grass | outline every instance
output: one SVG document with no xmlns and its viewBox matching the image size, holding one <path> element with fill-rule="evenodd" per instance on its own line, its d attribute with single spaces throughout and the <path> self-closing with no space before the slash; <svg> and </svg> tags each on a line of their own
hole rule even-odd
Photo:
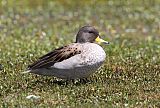
<svg viewBox="0 0 160 108">
<path fill-rule="evenodd" d="M 11 107 L 160 107 L 160 13 L 159 0 L 155 0 L 149 1 L 145 0 L 141 1 L 137 0 L 127 1 L 123 0 L 119 1 L 109 0 L 111 1 L 100 1 L 96 0 L 92 1 L 67 1 L 35 0 L 34 2 L 30 0 L 23 1 L 19 0 L 1 0 L 0 3 L 0 77 L 0 107 L 4 108 Z M 103 66 L 95 74 L 90 77 L 90 81 L 86 83 L 82 83 L 78 80 L 73 83 L 69 83 L 53 77 L 40 76 L 32 74 L 20 74 L 25 70 L 28 65 L 42 55 L 53 49 L 74 41 L 75 35 L 79 27 L 86 25 L 87 24 L 94 25 L 101 33 L 103 38 L 111 42 L 109 46 L 103 46 L 107 54 L 106 60 Z M 25 99 L 29 95 L 41 96 L 39 99 Z"/>
</svg>

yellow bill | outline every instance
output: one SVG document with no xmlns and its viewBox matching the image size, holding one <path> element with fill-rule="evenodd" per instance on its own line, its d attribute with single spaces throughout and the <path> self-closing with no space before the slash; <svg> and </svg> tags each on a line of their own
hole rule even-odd
<svg viewBox="0 0 160 108">
<path fill-rule="evenodd" d="M 109 44 L 110 43 L 102 39 L 98 36 L 95 40 L 98 44 L 99 43 Z"/>
</svg>

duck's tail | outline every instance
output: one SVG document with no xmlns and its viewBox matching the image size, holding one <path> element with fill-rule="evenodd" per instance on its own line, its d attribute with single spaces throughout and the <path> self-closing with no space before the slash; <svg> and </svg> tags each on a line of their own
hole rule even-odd
<svg viewBox="0 0 160 108">
<path fill-rule="evenodd" d="M 20 73 L 24 74 L 29 73 L 32 71 L 30 70 L 26 70 L 26 71 Z"/>
</svg>

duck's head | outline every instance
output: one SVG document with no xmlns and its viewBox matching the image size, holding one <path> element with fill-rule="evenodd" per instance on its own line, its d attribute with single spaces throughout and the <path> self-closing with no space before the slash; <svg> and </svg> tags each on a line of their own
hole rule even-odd
<svg viewBox="0 0 160 108">
<path fill-rule="evenodd" d="M 93 42 L 102 43 L 108 44 L 110 43 L 100 38 L 100 36 L 98 30 L 91 26 L 85 26 L 81 28 L 80 28 L 79 32 L 77 34 L 76 39 L 76 43 L 87 43 L 85 42 L 95 43 Z"/>
</svg>

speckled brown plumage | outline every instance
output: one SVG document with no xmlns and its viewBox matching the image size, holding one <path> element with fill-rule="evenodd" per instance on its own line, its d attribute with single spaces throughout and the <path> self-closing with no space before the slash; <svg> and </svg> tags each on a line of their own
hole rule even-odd
<svg viewBox="0 0 160 108">
<path fill-rule="evenodd" d="M 46 68 L 51 66 L 55 64 L 53 63 L 60 62 L 69 58 L 77 54 L 80 54 L 81 52 L 80 48 L 76 45 L 76 42 L 75 44 L 71 44 L 67 46 L 61 47 L 52 51 L 45 55 L 41 57 L 35 62 L 27 67 L 29 68 L 27 69 L 33 69 L 42 68 Z"/>
</svg>

